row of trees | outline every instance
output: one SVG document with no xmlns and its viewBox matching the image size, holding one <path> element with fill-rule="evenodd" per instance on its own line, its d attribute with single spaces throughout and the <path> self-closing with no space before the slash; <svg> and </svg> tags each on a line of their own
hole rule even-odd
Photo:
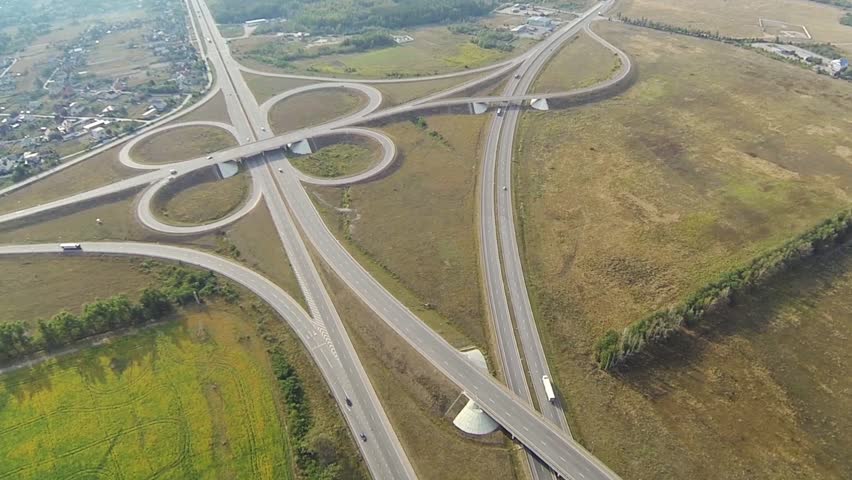
<svg viewBox="0 0 852 480">
<path fill-rule="evenodd" d="M 218 23 L 237 23 L 256 18 L 270 18 L 287 17 L 292 31 L 303 30 L 321 34 L 332 34 L 357 33 L 372 28 L 401 28 L 424 24 L 457 21 L 486 14 L 499 4 L 496 0 L 375 0 L 368 2 L 354 2 L 346 0 L 217 0 L 212 4 Z"/>
<path fill-rule="evenodd" d="M 138 326 L 161 319 L 174 311 L 174 305 L 182 305 L 205 297 L 220 296 L 229 301 L 235 300 L 238 294 L 230 285 L 221 283 L 213 272 L 192 270 L 177 266 L 168 266 L 158 273 L 159 287 L 144 289 L 138 302 L 133 302 L 123 294 L 84 305 L 79 316 L 63 310 L 49 319 L 38 320 L 34 330 L 21 321 L 0 324 L 0 361 L 8 362 L 39 351 L 59 348 L 88 337 L 128 327 Z"/>
<path fill-rule="evenodd" d="M 309 58 L 316 58 L 327 55 L 353 53 L 381 48 L 393 47 L 397 45 L 392 35 L 385 31 L 375 30 L 366 33 L 345 38 L 342 43 L 314 48 L 299 48 L 287 50 L 282 50 L 280 44 L 270 43 L 251 51 L 249 55 L 256 60 L 265 63 L 271 64 L 280 68 L 287 68 L 292 61 Z"/>
<path fill-rule="evenodd" d="M 278 347 L 271 351 L 271 359 L 272 367 L 280 388 L 287 413 L 288 425 L 294 448 L 296 464 L 304 478 L 327 480 L 339 478 L 342 472 L 340 466 L 337 462 L 338 456 L 334 446 L 320 438 L 312 438 L 309 434 L 314 422 L 301 379 L 295 369 L 287 360 Z"/>
<path fill-rule="evenodd" d="M 725 273 L 720 278 L 697 291 L 681 304 L 653 314 L 629 325 L 620 333 L 610 330 L 596 344 L 596 361 L 601 369 L 610 369 L 622 363 L 632 355 L 668 337 L 683 326 L 695 325 L 709 313 L 729 304 L 736 296 L 760 285 L 775 274 L 786 269 L 811 256 L 830 249 L 852 237 L 852 210 L 846 210 L 826 220 L 799 236 L 770 251 L 765 252 L 745 265 Z"/>
<path fill-rule="evenodd" d="M 644 17 L 638 18 L 634 18 L 623 16 L 620 12 L 616 16 L 619 20 L 627 24 L 663 31 L 701 38 L 736 44 L 748 44 L 760 41 L 762 39 L 752 38 L 740 38 L 721 35 L 718 31 L 714 32 L 705 30 L 679 26 L 656 21 Z"/>
</svg>

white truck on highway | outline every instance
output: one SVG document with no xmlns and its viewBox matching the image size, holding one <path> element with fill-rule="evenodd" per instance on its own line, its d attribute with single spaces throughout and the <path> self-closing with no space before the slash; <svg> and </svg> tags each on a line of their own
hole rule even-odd
<svg viewBox="0 0 852 480">
<path fill-rule="evenodd" d="M 542 380 L 545 390 L 549 402 L 553 403 L 556 399 L 556 397 L 552 384 L 548 375 L 543 375 Z"/>
<path fill-rule="evenodd" d="M 62 243 L 58 246 L 64 251 L 73 250 L 81 250 L 81 244 L 77 243 Z"/>
</svg>

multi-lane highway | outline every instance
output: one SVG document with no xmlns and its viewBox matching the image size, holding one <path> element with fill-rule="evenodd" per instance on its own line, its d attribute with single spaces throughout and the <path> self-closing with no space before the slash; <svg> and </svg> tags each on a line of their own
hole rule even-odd
<svg viewBox="0 0 852 480">
<path fill-rule="evenodd" d="M 479 206 L 480 210 L 480 261 L 483 269 L 485 293 L 497 341 L 497 351 L 508 386 L 517 394 L 533 403 L 526 375 L 528 370 L 539 409 L 552 423 L 570 433 L 563 409 L 558 401 L 550 402 L 544 390 L 542 379 L 545 374 L 551 377 L 529 303 L 514 227 L 511 182 L 512 140 L 520 110 L 509 107 L 503 115 L 495 115 L 490 123 L 481 173 Z M 503 98 L 524 97 L 537 76 L 565 40 L 586 26 L 601 11 L 611 5 L 606 1 L 593 6 L 573 21 L 558 30 L 518 67 L 502 92 Z M 533 478 L 543 479 L 551 476 L 546 467 L 535 457 L 529 456 Z M 518 345 L 520 340 L 527 366 L 526 370 Z M 513 315 L 517 324 L 517 336 L 512 319 Z M 509 292 L 508 299 L 506 293 L 507 285 Z"/>
<path fill-rule="evenodd" d="M 526 53 L 507 62 L 481 70 L 487 75 L 431 96 L 380 111 L 381 96 L 376 89 L 347 79 L 304 88 L 353 88 L 368 96 L 368 104 L 361 111 L 321 126 L 274 136 L 268 121 L 269 101 L 260 107 L 240 74 L 241 67 L 232 57 L 203 0 L 185 0 L 196 21 L 209 64 L 216 74 L 216 91 L 223 92 L 232 125 L 224 127 L 236 136 L 240 146 L 204 157 L 157 167 L 135 164 L 130 157 L 131 146 L 122 149 L 121 161 L 150 171 L 79 195 L 0 216 L 0 224 L 133 188 L 149 187 L 140 200 L 139 219 L 150 228 L 176 234 L 216 229 L 248 212 L 263 197 L 266 202 L 309 307 L 310 314 L 280 307 L 289 322 L 310 323 L 321 338 L 325 339 L 330 357 L 319 363 L 354 431 L 369 431 L 371 441 L 358 443 L 375 478 L 414 478 L 415 474 L 355 354 L 303 238 L 309 242 L 321 258 L 376 314 L 548 466 L 564 478 L 589 479 L 613 479 L 617 476 L 570 438 L 563 429 L 564 421 L 543 408 L 544 417 L 532 408 L 523 370 L 517 371 L 513 364 L 520 365 L 517 345 L 500 348 L 504 352 L 514 349 L 514 357 L 503 365 L 512 391 L 470 363 L 394 297 L 354 260 L 326 227 L 301 183 L 319 181 L 295 170 L 285 158 L 283 146 L 302 139 L 331 134 L 357 134 L 369 136 L 383 145 L 385 155 L 368 173 L 333 182 L 341 183 L 364 181 L 391 165 L 396 149 L 387 135 L 351 127 L 386 116 L 472 102 L 520 102 L 534 97 L 526 93 L 534 77 L 561 43 L 595 16 L 592 9 Z M 150 216 L 150 197 L 172 178 L 222 161 L 245 159 L 251 172 L 253 193 L 249 202 L 237 214 L 208 226 L 176 227 L 163 224 Z M 507 263 L 505 271 L 519 332 L 523 331 L 513 289 L 525 290 L 519 256 L 506 235 L 514 236 L 510 196 L 494 185 L 508 183 L 504 167 L 508 169 L 516 111 L 512 108 L 492 126 L 484 170 L 491 171 L 482 188 L 492 193 L 481 201 L 493 206 L 489 221 L 483 216 L 483 236 L 493 247 L 483 260 L 487 275 L 495 292 L 502 292 L 489 307 L 508 321 L 494 319 L 497 326 L 508 325 L 508 333 L 513 331 L 499 259 Z M 87 251 L 150 255 L 183 260 L 220 271 L 274 303 L 266 284 L 242 271 L 225 273 L 225 265 L 181 249 L 164 253 L 155 246 L 135 244 L 83 244 Z M 517 69 L 518 78 L 511 79 L 502 97 L 450 98 L 445 97 Z M 357 394 L 359 408 L 347 412 L 341 387 Z M 0 252 L 49 252 L 50 246 L 7 247 Z M 548 96 L 585 95 L 607 85 Z M 529 338 L 538 342 L 531 313 L 524 322 L 534 327 Z M 521 334 L 525 355 L 530 358 L 525 337 Z M 469 71 L 432 78 L 468 75 Z M 276 101 L 294 93 L 285 91 Z M 507 264 L 517 259 L 516 268 Z M 496 246 L 499 237 L 503 251 Z"/>
</svg>

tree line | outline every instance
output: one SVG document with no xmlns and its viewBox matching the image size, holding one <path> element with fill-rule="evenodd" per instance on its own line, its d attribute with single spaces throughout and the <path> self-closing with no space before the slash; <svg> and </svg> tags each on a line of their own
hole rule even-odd
<svg viewBox="0 0 852 480">
<path fill-rule="evenodd" d="M 379 30 L 373 30 L 365 33 L 345 38 L 341 43 L 334 45 L 329 45 L 311 48 L 299 48 L 287 50 L 282 50 L 280 44 L 272 43 L 264 45 L 249 52 L 249 56 L 255 60 L 273 65 L 279 68 L 288 68 L 291 61 L 310 58 L 316 58 L 327 55 L 354 53 L 375 49 L 393 47 L 398 46 L 392 35 L 385 31 Z"/>
<path fill-rule="evenodd" d="M 763 284 L 774 275 L 795 265 L 814 255 L 827 251 L 852 238 L 852 210 L 844 210 L 778 247 L 763 253 L 746 264 L 723 274 L 716 280 L 701 288 L 680 304 L 653 314 L 629 325 L 621 333 L 610 330 L 596 343 L 595 358 L 599 367 L 603 369 L 611 369 L 621 364 L 632 355 L 642 351 L 650 345 L 661 342 L 682 327 L 697 324 L 709 313 L 730 304 L 735 297 Z"/>
<path fill-rule="evenodd" d="M 37 320 L 35 329 L 31 328 L 23 321 L 18 321 L 0 324 L 0 361 L 9 362 L 40 351 L 57 349 L 86 338 L 123 328 L 138 326 L 162 319 L 173 312 L 176 305 L 182 305 L 205 297 L 218 296 L 233 302 L 237 297 L 237 293 L 230 285 L 220 282 L 213 272 L 193 270 L 178 266 L 168 266 L 158 273 L 159 287 L 145 289 L 136 303 L 123 294 L 85 304 L 80 315 L 62 311 L 50 318 Z"/>
<path fill-rule="evenodd" d="M 624 23 L 628 24 L 667 32 L 680 34 L 694 37 L 714 40 L 739 45 L 763 41 L 762 39 L 754 38 L 746 38 L 732 37 L 721 35 L 718 31 L 714 32 L 694 28 L 678 26 L 652 20 L 645 17 L 635 18 L 624 16 L 619 12 L 615 17 Z"/>
<path fill-rule="evenodd" d="M 487 14 L 499 3 L 495 0 L 375 0 L 368 2 L 355 2 L 344 0 L 217 0 L 212 5 L 218 23 L 238 23 L 257 18 L 277 18 L 286 17 L 292 31 L 303 30 L 318 34 L 346 34 L 359 33 L 371 28 L 400 28 L 426 24 L 456 21 Z"/>
<path fill-rule="evenodd" d="M 293 443 L 296 465 L 304 478 L 329 480 L 339 478 L 342 472 L 339 464 L 335 462 L 337 456 L 336 452 L 324 452 L 328 445 L 317 445 L 317 439 L 313 439 L 309 434 L 314 422 L 306 396 L 303 384 L 296 370 L 288 361 L 279 348 L 275 347 L 270 353 L 273 372 L 277 380 L 283 399 L 287 414 L 288 429 Z"/>
</svg>

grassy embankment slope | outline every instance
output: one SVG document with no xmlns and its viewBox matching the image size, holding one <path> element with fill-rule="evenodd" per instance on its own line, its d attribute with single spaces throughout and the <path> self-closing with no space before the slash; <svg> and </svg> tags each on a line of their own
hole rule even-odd
<svg viewBox="0 0 852 480">
<path fill-rule="evenodd" d="M 852 146 L 846 134 L 852 87 L 754 53 L 721 44 L 603 22 L 595 27 L 639 64 L 639 80 L 623 96 L 563 113 L 526 113 L 519 130 L 518 207 L 530 291 L 543 339 L 558 385 L 565 393 L 573 433 L 591 450 L 625 478 L 842 478 L 850 464 L 841 457 L 827 457 L 819 450 L 840 439 L 829 429 L 821 431 L 810 423 L 822 401 L 838 401 L 838 396 L 805 389 L 767 356 L 749 350 L 750 334 L 770 326 L 769 319 L 733 330 L 722 342 L 697 340 L 704 348 L 682 351 L 678 360 L 653 371 L 611 375 L 596 371 L 592 354 L 594 342 L 609 328 L 620 329 L 628 323 L 678 301 L 719 274 L 794 235 L 850 203 Z M 816 338 L 787 343 L 754 340 L 779 355 L 793 348 L 811 348 Z M 843 410 L 818 413 L 840 423 L 849 421 Z M 555 145 L 555 137 L 571 140 Z M 815 349 L 801 355 L 822 355 Z"/>
<path fill-rule="evenodd" d="M 214 301 L 204 306 L 192 306 L 178 312 L 162 324 L 39 365 L 0 376 L 0 393 L 5 405 L 0 417 L 2 454 L 0 473 L 22 478 L 42 478 L 59 475 L 145 476 L 155 474 L 185 477 L 249 475 L 253 478 L 294 478 L 294 439 L 287 434 L 287 416 L 267 350 L 274 347 L 295 369 L 302 382 L 314 422 L 307 441 L 310 448 L 322 447 L 339 458 L 344 478 L 365 478 L 356 449 L 322 380 L 305 351 L 281 321 L 262 308 L 252 307 L 256 301 L 244 291 L 239 306 Z M 12 292 L 13 310 L 3 310 L 1 319 L 22 320 L 22 316 L 47 316 L 61 309 L 73 310 L 82 302 L 123 292 L 135 299 L 141 289 L 157 282 L 139 260 L 108 258 L 73 258 L 19 257 L 1 259 L 3 280 L 13 280 L 23 287 Z M 65 285 L 68 294 L 55 294 L 58 285 Z"/>
</svg>

